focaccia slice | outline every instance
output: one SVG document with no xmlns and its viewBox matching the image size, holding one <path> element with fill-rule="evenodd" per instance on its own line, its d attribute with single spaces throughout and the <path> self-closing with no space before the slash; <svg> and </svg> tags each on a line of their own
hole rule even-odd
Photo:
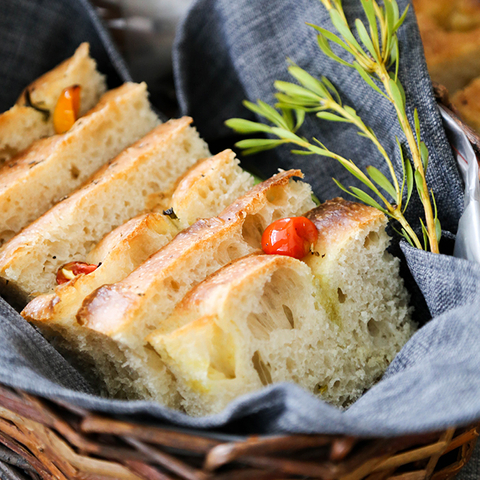
<svg viewBox="0 0 480 480">
<path fill-rule="evenodd" d="M 31 84 L 24 90 L 14 106 L 7 111 L 0 115 L 0 165 L 28 147 L 34 141 L 54 134 L 53 119 L 53 111 L 60 95 L 65 88 L 75 85 L 81 85 L 80 108 L 80 116 L 95 106 L 99 99 L 106 89 L 105 77 L 96 70 L 96 61 L 89 56 L 89 43 L 82 43 L 77 49 L 72 57 L 66 60 L 49 72 L 43 75 Z M 43 111 L 33 108 L 38 107 Z"/>
<path fill-rule="evenodd" d="M 125 150 L 94 175 L 86 185 L 58 204 L 5 245 L 0 255 L 0 276 L 5 292 L 13 292 L 21 299 L 28 299 L 35 295 L 53 290 L 56 284 L 56 274 L 59 267 L 71 261 L 83 261 L 91 249 L 108 232 L 144 211 L 147 198 L 154 192 L 169 189 L 180 175 L 199 159 L 208 155 L 208 148 L 194 128 L 190 127 L 191 118 L 185 117 L 158 126 L 147 135 Z"/>
<path fill-rule="evenodd" d="M 323 383 L 337 361 L 334 338 L 334 328 L 317 298 L 318 293 L 311 270 L 305 263 L 290 257 L 275 255 L 254 255 L 239 260 L 215 273 L 195 288 L 185 297 L 165 324 L 164 332 L 174 325 L 178 327 L 169 333 L 154 332 L 147 339 L 174 375 L 181 400 L 180 405 L 188 414 L 200 416 L 219 412 L 234 398 L 276 382 L 289 381 L 294 382 L 313 392 L 319 382 Z"/>
<path fill-rule="evenodd" d="M 78 322 L 96 333 L 98 341 L 106 338 L 106 348 L 88 352 L 91 356 L 108 355 L 115 363 L 124 362 L 123 356 L 117 358 L 115 349 L 107 350 L 109 341 L 113 341 L 126 359 L 125 363 L 131 370 L 130 377 L 110 379 L 112 383 L 122 381 L 126 384 L 136 383 L 140 396 L 152 398 L 169 405 L 176 405 L 178 398 L 171 378 L 156 354 L 146 347 L 145 338 L 149 332 L 158 327 L 190 289 L 212 273 L 231 261 L 257 251 L 260 246 L 261 231 L 272 221 L 285 216 L 297 215 L 313 206 L 310 186 L 290 179 L 294 176 L 302 176 L 300 171 L 293 170 L 280 173 L 252 189 L 249 193 L 237 200 L 218 217 L 198 221 L 175 237 L 173 241 L 154 255 L 122 281 L 112 285 L 103 286 L 87 298 L 77 316 Z M 105 372 L 107 384 L 109 372 Z"/>
<path fill-rule="evenodd" d="M 399 274 L 398 260 L 385 251 L 390 240 L 384 230 L 387 219 L 377 209 L 335 198 L 306 214 L 317 226 L 319 237 L 312 254 L 307 255 L 303 262 L 286 257 L 261 255 L 239 260 L 219 271 L 191 290 L 161 327 L 147 338 L 175 377 L 183 408 L 193 416 L 217 413 L 236 397 L 275 382 L 292 381 L 337 406 L 344 406 L 357 398 L 381 376 L 388 364 L 415 330 L 409 315 L 408 296 Z"/>
<path fill-rule="evenodd" d="M 79 119 L 67 133 L 36 141 L 31 147 L 5 164 L 0 170 L 0 244 L 8 240 L 84 182 L 99 168 L 129 145 L 143 136 L 158 124 L 158 120 L 150 107 L 145 84 L 128 83 L 103 95 L 99 103 L 84 116 Z"/>
<path fill-rule="evenodd" d="M 379 378 L 397 353 L 417 328 L 410 318 L 409 295 L 399 274 L 400 260 L 386 251 L 391 239 L 385 231 L 387 219 L 379 210 L 362 204 L 338 198 L 328 201 L 305 214 L 317 227 L 319 236 L 314 249 L 316 253 L 303 258 L 311 268 L 321 288 L 321 301 L 331 321 L 339 326 L 341 333 L 338 337 L 338 345 L 349 359 L 338 378 L 349 379 L 336 384 L 328 384 L 322 397 L 338 405 L 347 404 L 357 398 Z"/>
<path fill-rule="evenodd" d="M 22 312 L 23 316 L 38 327 L 49 337 L 60 335 L 66 342 L 65 347 L 75 350 L 80 336 L 84 335 L 86 329 L 78 325 L 75 317 L 85 297 L 103 285 L 119 282 L 129 274 L 149 257 L 173 239 L 189 221 L 196 220 L 198 216 L 211 216 L 219 213 L 230 204 L 232 200 L 246 193 L 253 185 L 253 177 L 240 169 L 237 159 L 231 150 L 226 150 L 210 158 L 202 160 L 189 170 L 179 183 L 173 197 L 177 200 L 173 204 L 176 212 L 173 219 L 168 215 L 157 213 L 147 213 L 132 219 L 106 235 L 84 259 L 87 263 L 100 265 L 95 271 L 87 275 L 80 275 L 68 282 L 56 287 L 53 293 L 41 295 L 32 300 Z M 186 201 L 194 198 L 199 202 Z M 206 190 L 210 195 L 204 196 Z M 223 173 L 217 172 L 220 167 Z"/>
</svg>

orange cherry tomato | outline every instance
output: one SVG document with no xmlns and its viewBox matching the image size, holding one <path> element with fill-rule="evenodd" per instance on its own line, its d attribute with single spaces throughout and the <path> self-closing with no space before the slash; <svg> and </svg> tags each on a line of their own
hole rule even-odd
<svg viewBox="0 0 480 480">
<path fill-rule="evenodd" d="M 311 245 L 317 241 L 318 237 L 318 231 L 314 223 L 305 217 L 291 217 L 278 220 L 269 225 L 262 235 L 262 249 L 267 254 L 274 254 L 290 256 L 299 259 L 303 258 L 310 251 Z"/>
<path fill-rule="evenodd" d="M 81 86 L 77 85 L 73 85 L 64 89 L 59 98 L 55 107 L 53 115 L 53 121 L 55 132 L 59 134 L 67 132 L 73 125 L 78 118 L 80 107 L 80 100 Z"/>
<path fill-rule="evenodd" d="M 59 268 L 56 278 L 57 284 L 62 284 L 67 282 L 71 280 L 82 273 L 86 275 L 96 270 L 98 266 L 94 264 L 88 264 L 84 262 L 70 262 Z"/>
</svg>

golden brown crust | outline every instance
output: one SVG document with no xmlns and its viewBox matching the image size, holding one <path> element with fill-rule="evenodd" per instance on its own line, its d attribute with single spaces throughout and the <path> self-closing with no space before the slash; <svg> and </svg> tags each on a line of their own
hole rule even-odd
<svg viewBox="0 0 480 480">
<path fill-rule="evenodd" d="M 113 179 L 127 178 L 132 170 L 137 169 L 142 160 L 149 158 L 148 154 L 152 142 L 168 142 L 173 135 L 189 127 L 192 121 L 190 117 L 183 118 L 167 122 L 158 126 L 144 137 L 126 149 L 114 159 L 110 161 L 88 179 L 85 185 L 56 205 L 54 210 L 48 211 L 5 245 L 0 254 L 0 272 L 5 271 L 15 260 L 15 254 L 23 249 L 29 238 L 38 236 L 42 236 L 49 223 L 50 218 L 61 216 L 64 212 L 69 211 L 73 208 L 81 209 L 84 202 L 89 196 L 91 190 L 98 190 L 107 187 Z M 51 143 L 50 139 L 45 139 Z"/>
<path fill-rule="evenodd" d="M 181 203 L 188 203 L 190 196 L 189 194 L 196 183 L 200 182 L 202 177 L 205 178 L 205 173 L 212 168 L 216 168 L 221 169 L 223 164 L 224 164 L 235 157 L 234 151 L 227 149 L 212 157 L 200 160 L 187 171 L 177 182 L 175 186 L 175 192 L 172 199 L 174 203 L 178 197 L 181 199 Z"/>
<path fill-rule="evenodd" d="M 58 66 L 41 76 L 25 88 L 17 100 L 16 105 L 21 106 L 26 105 L 26 91 L 28 90 L 30 94 L 30 98 L 33 104 L 39 104 L 50 109 L 53 105 L 45 105 L 45 99 L 50 97 L 52 94 L 52 85 L 54 81 L 66 74 L 66 73 L 73 65 L 83 61 L 89 56 L 89 44 L 85 42 L 78 47 L 73 56 L 61 62 Z"/>
<path fill-rule="evenodd" d="M 317 228 L 319 234 L 315 249 L 319 252 L 323 252 L 335 245 L 343 244 L 347 240 L 370 224 L 378 222 L 386 222 L 386 218 L 384 214 L 378 210 L 360 203 L 348 201 L 339 197 L 328 201 L 309 211 L 305 216 L 313 222 Z"/>
<path fill-rule="evenodd" d="M 244 196 L 229 207 L 218 217 L 200 220 L 176 236 L 174 240 L 154 255 L 122 281 L 116 284 L 102 287 L 87 297 L 77 315 L 77 319 L 81 324 L 100 332 L 111 335 L 133 320 L 136 310 L 141 307 L 146 298 L 154 295 L 158 286 L 184 263 L 183 256 L 195 254 L 202 255 L 206 244 L 211 243 L 213 238 L 218 245 L 233 232 L 238 230 L 248 213 L 255 213 L 266 200 L 266 193 L 274 187 L 287 184 L 293 176 L 303 176 L 299 170 L 290 170 L 278 174 L 255 187 Z"/>
<path fill-rule="evenodd" d="M 122 277 L 145 260 L 155 249 L 156 242 L 152 242 L 152 233 L 169 234 L 173 237 L 177 230 L 170 219 L 158 213 L 147 213 L 139 216 L 127 222 L 113 231 L 104 238 L 87 257 L 87 263 L 98 264 L 99 268 L 89 275 L 80 275 L 68 282 L 57 286 L 54 293 L 41 295 L 33 299 L 24 309 L 21 314 L 28 320 L 41 327 L 48 323 L 56 323 L 73 319 L 83 297 L 106 282 L 104 268 L 108 263 L 110 282 L 119 278 L 111 279 L 112 275 Z M 111 269 L 115 266 L 116 272 Z M 125 268 L 129 269 L 126 273 Z"/>
<path fill-rule="evenodd" d="M 258 208 L 258 204 L 265 202 L 265 193 L 273 188 L 280 188 L 288 184 L 291 178 L 296 177 L 303 178 L 304 176 L 300 170 L 297 169 L 293 170 L 282 171 L 263 182 L 257 185 L 246 195 L 240 198 L 224 210 L 218 217 L 228 221 L 229 221 L 231 217 L 241 215 L 242 218 L 251 213 L 254 213 Z"/>
</svg>

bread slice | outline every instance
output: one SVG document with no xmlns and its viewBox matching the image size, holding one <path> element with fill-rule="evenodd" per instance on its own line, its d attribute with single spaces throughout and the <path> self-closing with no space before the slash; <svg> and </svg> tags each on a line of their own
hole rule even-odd
<svg viewBox="0 0 480 480">
<path fill-rule="evenodd" d="M 129 145 L 143 136 L 159 122 L 149 105 L 145 84 L 127 83 L 117 89 L 107 92 L 96 106 L 76 122 L 73 128 L 66 133 L 39 140 L 23 153 L 4 165 L 0 170 L 0 244 L 17 234 L 20 230 L 40 216 L 66 195 L 82 184 L 99 168 Z"/>
<path fill-rule="evenodd" d="M 235 397 L 275 382 L 292 381 L 338 406 L 344 406 L 356 398 L 376 381 L 396 354 L 414 331 L 414 326 L 409 317 L 408 297 L 398 273 L 398 261 L 385 251 L 389 240 L 384 230 L 386 218 L 375 209 L 336 198 L 307 213 L 317 226 L 320 235 L 313 254 L 306 257 L 306 263 L 288 257 L 259 255 L 239 260 L 214 274 L 189 292 L 161 328 L 147 338 L 174 376 L 181 398 L 181 406 L 191 415 L 205 415 L 219 412 Z"/>
<path fill-rule="evenodd" d="M 191 225 L 199 218 L 207 218 L 218 215 L 224 209 L 238 198 L 249 191 L 254 185 L 254 177 L 247 172 L 241 169 L 234 153 L 230 150 L 226 150 L 200 163 L 184 176 L 178 184 L 172 197 L 171 206 L 184 227 Z"/>
<path fill-rule="evenodd" d="M 174 240 L 154 255 L 122 281 L 112 285 L 104 285 L 86 299 L 77 316 L 78 322 L 97 334 L 99 339 L 113 340 L 126 359 L 126 364 L 131 370 L 130 377 L 107 379 L 116 389 L 118 380 L 136 387 L 140 395 L 155 399 L 170 406 L 176 406 L 178 398 L 170 376 L 165 374 L 166 370 L 157 355 L 145 346 L 145 336 L 159 326 L 188 291 L 207 276 L 233 260 L 257 251 L 260 246 L 261 231 L 272 221 L 285 216 L 298 214 L 313 207 L 310 186 L 290 179 L 294 176 L 300 176 L 301 172 L 293 170 L 277 175 L 257 186 L 222 212 L 220 216 L 198 221 L 189 228 L 177 235 Z M 123 362 L 114 349 L 108 350 L 108 345 L 104 348 L 86 352 L 92 356 L 109 355 L 113 362 Z"/>
<path fill-rule="evenodd" d="M 470 82 L 465 88 L 456 92 L 452 97 L 452 102 L 455 106 L 460 114 L 461 117 L 465 122 L 479 133 L 480 133 L 480 77 Z"/>
<path fill-rule="evenodd" d="M 89 43 L 82 43 L 77 49 L 72 57 L 66 60 L 49 72 L 37 79 L 24 90 L 14 106 L 6 112 L 0 115 L 0 165 L 28 147 L 34 141 L 54 134 L 53 119 L 53 111 L 60 95 L 67 86 L 81 85 L 80 108 L 80 115 L 84 115 L 89 110 L 95 106 L 101 96 L 106 91 L 105 77 L 96 70 L 96 62 L 89 55 Z M 38 106 L 42 111 L 34 109 Z"/>
<path fill-rule="evenodd" d="M 387 221 L 384 215 L 374 208 L 337 198 L 326 202 L 305 215 L 312 220 L 320 233 L 314 249 L 315 254 L 307 256 L 304 260 L 310 267 L 320 286 L 322 303 L 331 321 L 339 326 L 337 340 L 339 349 L 346 356 L 338 371 L 338 383 L 334 380 L 321 386 L 323 398 L 337 405 L 346 405 L 357 398 L 379 378 L 397 353 L 415 331 L 416 326 L 410 319 L 409 295 L 399 274 L 399 259 L 387 252 L 390 239 L 385 230 Z"/>
<path fill-rule="evenodd" d="M 191 220 L 202 214 L 202 205 L 206 216 L 211 216 L 219 213 L 231 203 L 231 199 L 245 194 L 253 185 L 253 177 L 239 168 L 237 159 L 231 150 L 227 150 L 212 157 L 201 161 L 189 170 L 187 175 L 180 182 L 174 194 L 178 207 L 176 220 L 160 213 L 147 213 L 134 218 L 106 235 L 83 260 L 90 264 L 100 265 L 95 271 L 87 275 L 81 275 L 64 284 L 57 286 L 53 293 L 41 295 L 33 299 L 22 312 L 23 316 L 38 327 L 49 338 L 59 336 L 65 340 L 63 347 L 72 350 L 83 350 L 85 340 L 81 339 L 81 346 L 77 347 L 79 339 L 84 337 L 85 329 L 77 324 L 75 316 L 85 297 L 103 285 L 119 282 L 129 274 L 149 257 L 165 245 Z M 204 190 L 210 193 L 199 205 L 185 200 L 202 198 Z M 223 168 L 223 174 L 218 173 L 217 168 Z M 225 181 L 219 181 L 219 177 Z"/>
<path fill-rule="evenodd" d="M 28 299 L 35 295 L 53 290 L 56 284 L 56 273 L 59 267 L 71 261 L 84 260 L 91 249 L 106 234 L 126 221 L 144 211 L 148 196 L 157 191 L 168 190 L 175 182 L 178 177 L 200 158 L 208 155 L 208 148 L 195 129 L 189 126 L 192 121 L 188 116 L 160 125 L 123 152 L 97 172 L 86 185 L 58 204 L 9 242 L 0 253 L 0 278 L 10 291 L 15 291 L 18 296 Z"/>
<path fill-rule="evenodd" d="M 214 274 L 190 292 L 177 308 L 169 321 L 185 324 L 169 333 L 155 332 L 147 338 L 173 374 L 181 400 L 180 405 L 188 414 L 200 416 L 219 412 L 234 398 L 276 382 L 292 381 L 313 392 L 319 382 L 323 383 L 337 361 L 334 340 L 334 330 L 324 310 L 316 300 L 318 294 L 312 273 L 305 263 L 289 257 L 274 255 L 255 255 L 237 261 Z"/>
</svg>

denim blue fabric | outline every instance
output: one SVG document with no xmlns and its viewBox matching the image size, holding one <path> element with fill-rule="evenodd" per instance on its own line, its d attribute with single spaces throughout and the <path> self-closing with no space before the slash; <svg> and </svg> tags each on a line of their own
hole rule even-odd
<svg viewBox="0 0 480 480">
<path fill-rule="evenodd" d="M 453 425 L 462 425 L 480 419 L 480 266 L 445 255 L 435 255 L 415 250 L 404 242 L 400 244 L 408 289 L 422 293 L 429 310 L 420 308 L 423 300 L 414 300 L 422 327 L 396 357 L 382 380 L 345 412 L 324 403 L 295 385 L 277 384 L 233 401 L 221 414 L 203 418 L 192 418 L 150 402 L 113 400 L 99 397 L 94 390 L 38 333 L 4 302 L 0 303 L 0 382 L 38 395 L 65 400 L 83 407 L 120 416 L 124 418 L 179 428 L 212 430 L 235 435 L 255 433 L 300 432 L 387 436 L 441 429 Z M 346 104 L 352 105 L 376 132 L 398 167 L 400 159 L 395 147 L 394 134 L 405 142 L 390 104 L 359 81 L 357 73 L 328 59 L 317 49 L 314 32 L 304 23 L 309 21 L 330 29 L 329 17 L 318 0 L 275 1 L 271 0 L 197 0 L 178 30 L 174 56 L 176 85 L 182 113 L 192 115 L 201 134 L 214 145 L 229 144 L 232 134 L 222 123 L 233 116 L 255 118 L 240 104 L 244 98 L 254 101 L 259 98 L 273 104 L 273 80 L 288 80 L 286 56 L 313 74 L 327 76 L 338 88 Z M 26 83 L 71 53 L 80 41 L 89 40 L 101 71 L 108 73 L 112 86 L 129 77 L 123 63 L 85 0 L 3 0 L 0 6 L 0 107 L 8 108 Z M 444 230 L 455 232 L 463 206 L 462 184 L 442 126 L 433 95 L 414 14 L 410 11 L 400 33 L 401 61 L 400 76 L 406 91 L 409 116 L 417 106 L 430 156 L 428 180 L 435 193 Z M 320 199 L 328 199 L 340 193 L 331 179 L 332 175 L 347 185 L 357 185 L 356 181 L 331 159 L 294 156 L 285 148 L 251 158 L 250 165 L 267 175 L 279 168 L 301 168 Z M 317 137 L 329 147 L 353 160 L 360 166 L 374 165 L 386 173 L 382 160 L 374 148 L 344 124 L 330 123 L 309 118 L 300 133 Z M 363 16 L 357 0 L 344 0 L 348 20 Z M 409 218 L 414 224 L 422 209 L 415 199 L 409 209 Z M 40 20 L 40 36 L 32 36 L 30 30 Z M 401 8 L 407 5 L 406 0 L 400 0 Z"/>
</svg>

